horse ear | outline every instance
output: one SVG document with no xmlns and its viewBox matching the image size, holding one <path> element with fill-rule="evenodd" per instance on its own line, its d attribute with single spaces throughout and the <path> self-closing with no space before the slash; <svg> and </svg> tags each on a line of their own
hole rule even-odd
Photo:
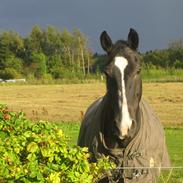
<svg viewBox="0 0 183 183">
<path fill-rule="evenodd" d="M 131 28 L 128 35 L 128 43 L 131 49 L 132 48 L 133 50 L 137 50 L 139 42 L 139 38 L 138 34 L 135 30 Z"/>
<path fill-rule="evenodd" d="M 113 44 L 110 37 L 109 36 L 106 31 L 103 31 L 100 36 L 100 40 L 102 48 L 107 52 L 110 52 L 111 49 Z"/>
</svg>

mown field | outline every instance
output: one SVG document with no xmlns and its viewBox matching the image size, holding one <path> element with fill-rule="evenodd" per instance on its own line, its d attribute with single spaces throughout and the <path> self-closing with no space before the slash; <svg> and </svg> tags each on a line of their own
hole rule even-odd
<svg viewBox="0 0 183 183">
<path fill-rule="evenodd" d="M 56 122 L 63 130 L 68 137 L 71 145 L 76 144 L 81 119 L 88 105 L 94 100 L 102 96 L 105 92 L 105 85 L 102 83 L 98 83 L 94 84 L 80 84 L 58 85 L 6 85 L 0 86 L 0 103 L 4 103 L 8 104 L 9 108 L 16 111 L 20 111 L 21 110 L 26 112 L 28 118 L 35 120 L 41 119 L 48 120 L 51 122 Z M 169 153 L 171 158 L 172 166 L 183 166 L 183 117 L 183 83 L 145 83 L 143 86 L 143 96 L 154 108 L 154 109 L 159 116 L 166 129 L 165 129 L 168 148 Z M 173 170 L 169 182 L 172 183 L 183 183 L 183 169 Z M 166 180 L 164 181 L 161 178 L 161 182 L 167 182 Z"/>
<path fill-rule="evenodd" d="M 105 83 L 95 83 L 91 84 L 79 84 L 57 85 L 0 85 L 0 103 L 6 103 L 13 111 L 18 111 L 22 110 L 26 113 L 27 117 L 33 120 L 42 119 L 57 122 L 63 121 L 68 122 L 68 121 L 73 122 L 73 121 L 77 122 L 81 121 L 82 116 L 88 106 L 95 100 L 100 97 L 104 95 L 105 91 Z M 154 108 L 154 109 L 159 116 L 163 124 L 168 127 L 173 126 L 183 126 L 183 83 L 147 83 L 143 84 L 143 96 Z"/>
</svg>

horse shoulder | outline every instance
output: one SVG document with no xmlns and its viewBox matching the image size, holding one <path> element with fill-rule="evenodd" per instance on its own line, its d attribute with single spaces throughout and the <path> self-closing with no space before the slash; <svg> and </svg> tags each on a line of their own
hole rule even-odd
<svg viewBox="0 0 183 183">
<path fill-rule="evenodd" d="M 140 141 L 143 142 L 142 146 L 145 146 L 146 143 L 146 145 L 145 150 L 147 147 L 147 151 L 149 151 L 152 156 L 156 156 L 157 157 L 153 157 L 163 166 L 168 166 L 170 165 L 170 161 L 168 156 L 168 152 L 166 146 L 166 142 L 163 125 L 161 123 L 159 118 L 153 108 L 144 100 L 142 100 L 140 105 L 141 105 L 143 123 L 143 129 L 141 128 L 140 130 L 144 137 L 144 141 Z"/>
<path fill-rule="evenodd" d="M 92 133 L 94 133 L 95 129 L 95 126 L 97 115 L 100 115 L 97 112 L 100 107 L 102 99 L 103 98 L 100 98 L 98 99 L 91 104 L 86 111 L 86 112 L 82 121 L 79 134 L 78 141 L 78 145 L 81 146 L 88 146 L 86 145 L 90 143 L 89 137 L 92 138 L 91 132 Z M 88 138 L 86 137 L 87 135 L 88 137 Z"/>
</svg>

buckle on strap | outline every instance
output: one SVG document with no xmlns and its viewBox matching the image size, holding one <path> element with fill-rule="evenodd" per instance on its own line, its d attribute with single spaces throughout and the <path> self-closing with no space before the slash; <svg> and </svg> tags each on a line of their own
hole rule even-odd
<svg viewBox="0 0 183 183">
<path fill-rule="evenodd" d="M 135 151 L 130 153 L 127 155 L 127 156 L 129 160 L 133 160 L 135 158 L 142 156 L 142 153 L 140 152 Z"/>
<path fill-rule="evenodd" d="M 149 173 L 148 169 L 139 169 L 141 170 L 137 169 L 133 168 L 135 169 L 128 169 L 124 170 L 124 178 L 133 179 L 139 178 L 139 177 L 143 175 L 147 175 Z"/>
<path fill-rule="evenodd" d="M 132 172 L 132 178 L 134 179 L 140 177 L 142 175 L 141 171 L 137 170 L 134 170 L 133 174 Z"/>
</svg>

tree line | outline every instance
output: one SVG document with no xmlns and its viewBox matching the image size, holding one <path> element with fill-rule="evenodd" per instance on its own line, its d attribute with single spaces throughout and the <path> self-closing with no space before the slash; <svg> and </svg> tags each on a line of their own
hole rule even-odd
<svg viewBox="0 0 183 183">
<path fill-rule="evenodd" d="M 148 69 L 165 69 L 167 70 L 172 69 L 183 69 L 183 40 L 175 40 L 170 42 L 167 49 L 158 50 L 154 50 L 148 51 L 144 53 L 140 53 L 141 59 L 142 67 L 147 70 Z M 93 68 L 96 72 L 98 70 L 102 71 L 105 65 L 106 55 L 104 55 L 94 54 L 94 57 L 93 57 L 95 61 L 93 64 Z"/>
<path fill-rule="evenodd" d="M 167 69 L 172 68 L 179 69 L 183 69 L 183 40 L 175 40 L 170 42 L 167 49 L 159 50 L 149 51 L 144 54 L 142 54 L 142 59 L 144 66 L 148 67 L 163 68 Z"/>
<path fill-rule="evenodd" d="M 32 28 L 30 34 L 26 37 L 22 37 L 17 33 L 13 31 L 8 31 L 0 33 L 0 78 L 6 79 L 11 78 L 19 78 L 23 76 L 31 78 L 36 78 L 49 77 L 57 79 L 57 78 L 70 77 L 74 75 L 85 75 L 89 73 L 92 62 L 92 51 L 89 49 L 87 36 L 82 33 L 79 29 L 74 29 L 73 32 L 69 32 L 66 28 L 62 31 L 52 26 L 48 26 L 46 29 L 42 29 L 37 25 Z"/>
<path fill-rule="evenodd" d="M 102 72 L 105 65 L 106 56 L 104 55 L 93 53 L 89 47 L 89 41 L 86 35 L 82 33 L 79 29 L 75 29 L 71 32 L 66 29 L 62 30 L 62 31 L 52 26 L 48 26 L 47 28 L 43 29 L 36 24 L 25 38 L 14 31 L 5 31 L 0 33 L 0 78 L 4 79 L 19 78 L 25 77 L 31 79 L 38 78 L 36 79 L 44 78 L 48 79 L 71 78 L 75 77 L 82 78 L 93 73 Z M 141 54 L 142 64 L 146 69 L 157 68 L 155 69 L 164 68 L 166 69 L 173 68 L 183 69 L 183 40 L 175 40 L 170 43 L 167 49 L 161 50 L 148 51 L 148 52 Z"/>
</svg>

